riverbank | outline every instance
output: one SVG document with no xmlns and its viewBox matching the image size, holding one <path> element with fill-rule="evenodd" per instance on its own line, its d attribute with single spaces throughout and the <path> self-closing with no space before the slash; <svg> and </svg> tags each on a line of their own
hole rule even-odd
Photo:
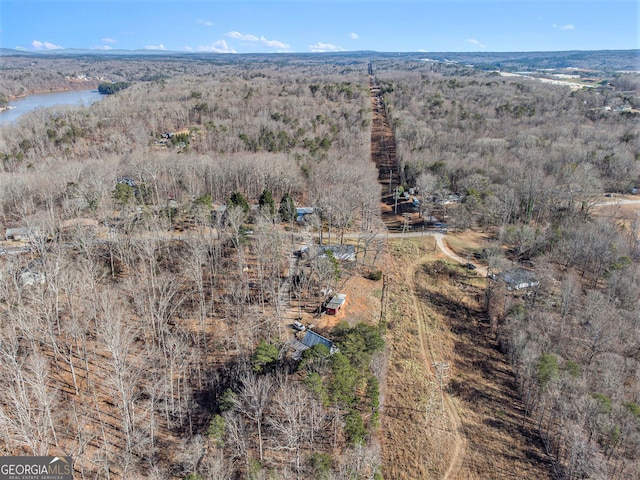
<svg viewBox="0 0 640 480">
<path fill-rule="evenodd" d="M 7 94 L 6 97 L 9 102 L 21 99 L 32 95 L 36 95 L 52 93 L 61 93 L 70 91 L 97 90 L 101 82 L 97 80 L 92 80 L 90 81 L 84 81 L 72 82 L 70 87 L 57 88 L 51 89 L 42 89 L 30 90 L 29 92 L 18 95 L 11 95 Z M 0 108 L 0 111 L 13 108 L 10 106 Z"/>
<path fill-rule="evenodd" d="M 14 124 L 21 116 L 37 109 L 54 107 L 59 105 L 84 106 L 90 105 L 104 97 L 94 88 L 86 82 L 83 89 L 75 89 L 67 88 L 21 96 L 13 100 L 10 105 L 0 110 L 0 125 Z"/>
</svg>

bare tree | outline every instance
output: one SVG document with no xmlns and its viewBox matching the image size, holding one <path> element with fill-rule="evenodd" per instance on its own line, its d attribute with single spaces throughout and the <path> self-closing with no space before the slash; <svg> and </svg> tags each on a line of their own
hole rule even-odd
<svg viewBox="0 0 640 480">
<path fill-rule="evenodd" d="M 254 423 L 257 431 L 258 441 L 259 460 L 262 462 L 264 458 L 263 447 L 263 429 L 267 407 L 271 400 L 274 386 L 271 377 L 267 376 L 261 376 L 251 373 L 245 373 L 240 380 L 242 388 L 238 398 L 240 403 L 240 412 Z"/>
</svg>

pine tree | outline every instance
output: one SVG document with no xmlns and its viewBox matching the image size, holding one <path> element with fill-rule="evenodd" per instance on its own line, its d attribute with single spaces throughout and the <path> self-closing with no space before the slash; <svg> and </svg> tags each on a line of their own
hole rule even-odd
<svg viewBox="0 0 640 480">
<path fill-rule="evenodd" d="M 262 210 L 268 213 L 271 218 L 275 213 L 275 203 L 271 190 L 265 189 L 262 193 L 259 199 L 259 204 Z"/>
<path fill-rule="evenodd" d="M 289 222 L 296 218 L 295 217 L 297 212 L 295 203 L 293 199 L 288 192 L 283 195 L 280 204 L 279 212 L 281 217 L 284 221 Z"/>
<path fill-rule="evenodd" d="M 249 211 L 250 207 L 248 202 L 245 196 L 241 193 L 236 191 L 231 196 L 227 202 L 228 209 L 234 206 L 241 207 L 246 215 Z"/>
</svg>

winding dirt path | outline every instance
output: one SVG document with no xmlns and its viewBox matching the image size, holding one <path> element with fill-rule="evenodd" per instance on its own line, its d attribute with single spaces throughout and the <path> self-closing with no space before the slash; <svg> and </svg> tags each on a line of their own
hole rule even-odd
<svg viewBox="0 0 640 480">
<path fill-rule="evenodd" d="M 465 453 L 467 446 L 467 440 L 464 434 L 462 421 L 456 406 L 449 394 L 442 392 L 443 409 L 448 418 L 448 428 L 453 437 L 453 448 L 448 467 L 443 477 L 443 480 L 452 480 L 457 478 L 462 467 Z M 406 270 L 405 275 L 406 283 L 410 290 L 412 299 L 412 303 L 416 313 L 416 320 L 418 328 L 422 356 L 427 367 L 435 379 L 436 378 L 434 364 L 436 361 L 436 355 L 430 341 L 426 331 L 426 314 L 422 303 L 418 298 L 416 291 L 415 278 L 417 269 L 425 263 L 424 257 L 415 262 Z M 439 246 L 441 245 L 442 239 L 442 234 L 437 234 L 436 241 L 440 240 Z"/>
<path fill-rule="evenodd" d="M 438 247 L 441 252 L 448 257 L 459 263 L 463 264 L 467 264 L 467 259 L 461 257 L 451 250 L 446 243 L 444 239 L 444 235 L 440 233 L 435 233 L 434 236 Z M 477 266 L 475 271 L 485 278 L 488 274 L 488 268 L 481 266 Z"/>
</svg>

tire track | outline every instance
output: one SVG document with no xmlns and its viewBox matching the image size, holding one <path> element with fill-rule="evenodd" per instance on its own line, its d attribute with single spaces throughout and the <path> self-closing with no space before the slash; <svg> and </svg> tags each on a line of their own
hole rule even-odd
<svg viewBox="0 0 640 480">
<path fill-rule="evenodd" d="M 449 423 L 453 437 L 453 449 L 448 467 L 442 479 L 445 480 L 452 480 L 458 478 L 462 467 L 467 446 L 467 441 L 465 436 L 461 418 L 457 408 L 449 394 L 443 393 L 443 405 L 445 413 L 449 419 Z M 418 268 L 424 264 L 426 258 L 423 257 L 411 265 L 405 272 L 405 281 L 411 292 L 412 301 L 416 314 L 421 350 L 424 362 L 429 370 L 435 378 L 432 367 L 436 360 L 436 354 L 426 331 L 427 317 L 422 304 L 416 293 L 416 289 L 415 278 Z M 440 242 L 443 235 L 439 235 Z"/>
</svg>

